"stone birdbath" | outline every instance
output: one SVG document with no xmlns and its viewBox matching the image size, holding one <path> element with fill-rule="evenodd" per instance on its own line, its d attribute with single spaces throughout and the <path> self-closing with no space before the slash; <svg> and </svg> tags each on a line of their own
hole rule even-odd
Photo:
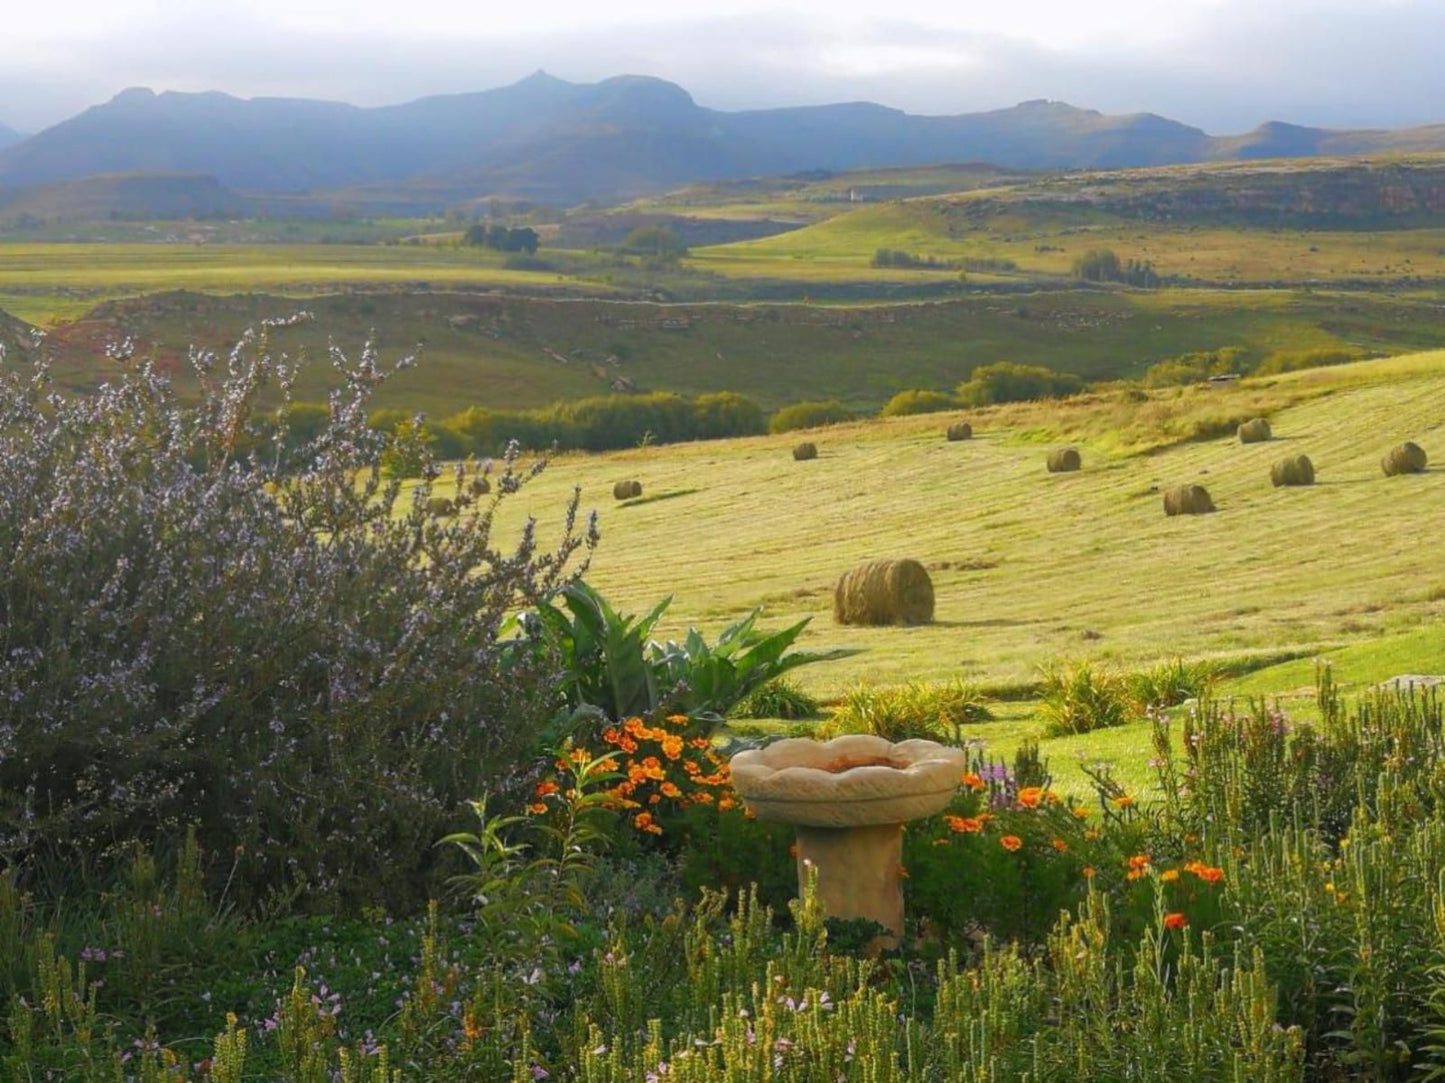
<svg viewBox="0 0 1445 1083">
<path fill-rule="evenodd" d="M 738 793 L 759 819 L 795 824 L 797 833 L 797 868 L 801 892 L 809 865 L 817 869 L 817 897 L 830 918 L 873 920 L 890 931 L 874 947 L 897 947 L 903 932 L 902 839 L 905 822 L 940 812 L 954 795 L 966 766 L 964 751 L 919 739 L 895 743 L 870 735 L 846 735 L 823 743 L 809 739 L 784 739 L 761 749 L 742 752 L 731 759 L 731 778 Z"/>
</svg>

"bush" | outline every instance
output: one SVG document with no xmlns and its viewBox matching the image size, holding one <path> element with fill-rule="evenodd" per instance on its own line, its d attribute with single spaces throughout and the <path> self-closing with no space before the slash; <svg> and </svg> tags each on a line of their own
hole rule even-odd
<svg viewBox="0 0 1445 1083">
<path fill-rule="evenodd" d="M 853 420 L 855 415 L 837 400 L 802 402 L 785 407 L 776 412 L 769 421 L 768 432 L 778 434 L 796 430 L 819 427 Z"/>
<path fill-rule="evenodd" d="M 1144 386 L 1151 388 L 1157 388 L 1203 382 L 1214 376 L 1240 372 L 1243 368 L 1246 352 L 1242 348 L 1231 347 L 1213 351 L 1190 353 L 1167 359 L 1150 366 L 1143 378 Z"/>
<path fill-rule="evenodd" d="M 820 707 L 817 701 L 793 682 L 782 677 L 771 681 L 754 690 L 733 709 L 732 717 L 747 719 L 774 719 L 795 720 L 817 717 Z"/>
<path fill-rule="evenodd" d="M 897 393 L 885 404 L 879 415 L 883 417 L 905 416 L 958 409 L 958 400 L 949 394 L 930 390 L 910 390 Z"/>
<path fill-rule="evenodd" d="M 871 266 L 878 268 L 942 270 L 954 269 L 956 265 L 950 261 L 943 260 L 936 257 L 925 257 L 902 250 L 879 248 L 871 259 Z"/>
<path fill-rule="evenodd" d="M 944 682 L 916 682 L 895 686 L 857 685 L 848 692 L 828 723 L 828 729 L 834 733 L 865 733 L 895 741 L 918 737 L 962 744 L 964 727 L 992 717 L 977 686 L 961 680 Z"/>
<path fill-rule="evenodd" d="M 369 346 L 356 363 L 334 352 L 348 386 L 333 399 L 325 430 L 293 451 L 283 420 L 253 421 L 256 400 L 279 375 L 264 338 L 246 337 L 221 374 L 202 380 L 201 404 L 187 409 L 152 367 L 136 365 L 87 398 L 55 391 L 46 370 L 0 372 L 0 584 L 7 648 L 0 660 L 0 860 L 49 863 L 81 875 L 135 840 L 164 845 L 193 823 L 205 849 L 237 856 L 231 897 L 303 886 L 314 905 L 413 898 L 427 889 L 434 843 L 465 799 L 506 778 L 556 704 L 554 659 L 542 653 L 519 655 L 500 635 L 510 612 L 538 602 L 567 581 L 569 560 L 596 537 L 574 531 L 575 497 L 557 548 L 547 552 L 528 530 L 512 552 L 496 547 L 491 512 L 443 522 L 428 514 L 429 483 L 405 492 L 380 467 L 393 454 L 420 463 L 423 477 L 436 473 L 424 440 L 416 431 L 389 437 L 368 427 L 365 408 L 387 375 Z M 496 482 L 502 495 L 517 491 L 543 464 L 523 472 L 510 456 Z"/>
<path fill-rule="evenodd" d="M 1176 658 L 1147 669 L 1130 674 L 1126 681 L 1134 712 L 1141 716 L 1150 710 L 1165 709 L 1177 706 L 1191 699 L 1202 700 L 1208 695 L 1217 679 L 1214 667 L 1207 662 L 1189 662 Z"/>
<path fill-rule="evenodd" d="M 975 368 L 969 380 L 957 386 L 956 393 L 960 405 L 970 407 L 1062 397 L 1078 393 L 1084 386 L 1083 380 L 1077 376 L 1038 366 L 1028 366 L 1006 361 Z"/>
<path fill-rule="evenodd" d="M 1049 736 L 1064 736 L 1088 733 L 1098 729 L 1122 725 L 1131 718 L 1129 692 L 1126 680 L 1115 671 L 1086 661 L 1072 664 L 1055 664 L 1042 669 L 1043 685 L 1040 712 L 1044 720 L 1044 731 Z"/>
</svg>

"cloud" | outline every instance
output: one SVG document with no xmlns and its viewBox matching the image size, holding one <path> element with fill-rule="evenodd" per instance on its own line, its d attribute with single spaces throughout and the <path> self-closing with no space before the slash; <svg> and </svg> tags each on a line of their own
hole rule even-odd
<svg viewBox="0 0 1445 1083">
<path fill-rule="evenodd" d="M 136 21 L 87 36 L 55 36 L 10 49 L 0 76 L 0 120 L 34 131 L 134 84 L 181 90 L 219 89 L 241 95 L 319 97 L 371 105 L 501 85 L 542 67 L 563 78 L 590 81 L 625 72 L 657 75 L 680 83 L 708 107 L 733 109 L 865 99 L 916 112 L 949 113 L 1001 107 L 1042 96 L 1111 112 L 1153 111 L 1217 132 L 1244 131 L 1269 118 L 1332 126 L 1397 126 L 1445 119 L 1445 68 L 1434 53 L 1445 36 L 1445 5 L 1434 0 L 1216 0 L 1137 33 L 1061 44 L 1018 32 L 962 27 L 958 16 L 937 20 L 745 12 L 728 16 L 614 24 L 540 33 L 466 25 L 390 36 L 373 29 L 282 28 L 219 4 Z M 1018 0 L 1024 8 L 1051 0 Z"/>
</svg>

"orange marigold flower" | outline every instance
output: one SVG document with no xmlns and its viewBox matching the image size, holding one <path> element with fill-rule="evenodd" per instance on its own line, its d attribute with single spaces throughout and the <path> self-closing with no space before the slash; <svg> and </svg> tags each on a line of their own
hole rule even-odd
<svg viewBox="0 0 1445 1083">
<path fill-rule="evenodd" d="M 619 764 L 616 759 L 609 757 L 600 761 L 597 765 L 598 769 L 604 772 L 613 772 L 619 770 Z"/>
<path fill-rule="evenodd" d="M 693 802 L 697 804 L 709 804 L 713 803 L 714 799 L 713 795 L 703 791 L 693 793 L 692 798 Z"/>
<path fill-rule="evenodd" d="M 683 739 L 675 735 L 666 735 L 662 740 L 661 745 L 664 755 L 671 760 L 676 760 L 680 755 L 683 749 Z"/>
<path fill-rule="evenodd" d="M 1054 849 L 1059 852 L 1065 852 L 1067 849 L 1067 843 L 1062 839 L 1057 838 L 1053 839 L 1051 844 Z"/>
<path fill-rule="evenodd" d="M 545 797 L 557 793 L 559 789 L 558 785 L 555 781 L 547 780 L 537 784 L 534 790 L 535 797 Z"/>
<path fill-rule="evenodd" d="M 622 734 L 617 727 L 610 727 L 603 733 L 602 738 L 607 744 L 618 745 L 622 739 Z"/>
<path fill-rule="evenodd" d="M 944 821 L 951 831 L 958 833 L 974 833 L 981 832 L 984 826 L 983 821 L 974 817 L 962 817 L 954 815 L 944 816 Z"/>
<path fill-rule="evenodd" d="M 1019 804 L 1026 808 L 1032 809 L 1037 808 L 1043 799 L 1045 791 L 1042 787 L 1023 787 L 1018 794 Z"/>
<path fill-rule="evenodd" d="M 686 725 L 690 722 L 690 718 L 686 715 L 682 714 L 674 714 L 666 717 L 666 722 L 676 726 L 682 726 Z"/>
<path fill-rule="evenodd" d="M 1151 863 L 1151 858 L 1146 854 L 1137 854 L 1128 858 L 1126 863 L 1130 869 L 1139 869 L 1148 867 Z"/>
<path fill-rule="evenodd" d="M 1000 840 L 1000 844 L 1007 850 L 1011 852 L 1016 852 L 1022 847 L 1023 841 L 1020 837 L 1013 835 L 1005 835 Z"/>
<path fill-rule="evenodd" d="M 717 806 L 720 811 L 726 811 L 735 807 L 737 803 L 735 799 L 729 796 L 725 796 L 718 799 Z"/>
<path fill-rule="evenodd" d="M 537 803 L 533 803 L 528 806 L 528 810 L 530 813 L 539 815 L 547 812 L 547 806 L 544 804 L 539 802 Z"/>
<path fill-rule="evenodd" d="M 654 793 L 648 797 L 648 804 L 653 806 L 661 802 L 661 795 Z"/>
<path fill-rule="evenodd" d="M 580 765 L 588 763 L 593 757 L 591 753 L 587 749 L 578 747 L 570 753 L 570 760 L 574 763 Z"/>
<path fill-rule="evenodd" d="M 1218 883 L 1223 879 L 1224 873 L 1221 867 L 1201 866 L 1197 869 L 1193 870 L 1198 878 L 1208 883 Z"/>
<path fill-rule="evenodd" d="M 976 792 L 987 788 L 986 784 L 980 776 L 972 772 L 967 772 L 961 776 L 960 780 L 961 784 Z"/>
<path fill-rule="evenodd" d="M 1092 865 L 1087 865 L 1081 870 L 1083 876 L 1087 879 L 1092 879 L 1096 874 L 1096 870 Z"/>
<path fill-rule="evenodd" d="M 639 830 L 648 833 L 659 834 L 663 833 L 661 827 L 654 822 L 651 813 L 645 811 L 637 814 L 633 819 L 634 826 Z"/>
<path fill-rule="evenodd" d="M 1090 814 L 1090 810 L 1082 806 L 1072 808 L 1071 812 L 1074 817 L 1079 820 L 1084 820 L 1088 818 Z"/>
<path fill-rule="evenodd" d="M 623 729 L 628 735 L 637 736 L 646 731 L 646 727 L 640 718 L 633 717 L 626 720 L 623 724 Z"/>
<path fill-rule="evenodd" d="M 1166 929 L 1175 930 L 1183 929 L 1188 923 L 1186 915 L 1181 912 L 1172 912 L 1164 916 L 1164 925 Z"/>
<path fill-rule="evenodd" d="M 704 750 L 711 748 L 711 740 L 706 737 L 697 737 L 688 740 L 688 744 L 692 747 L 697 749 Z"/>
<path fill-rule="evenodd" d="M 1167 883 L 1177 881 L 1180 874 L 1178 869 L 1171 869 L 1165 871 L 1160 874 L 1160 880 Z"/>
<path fill-rule="evenodd" d="M 701 772 L 701 768 L 693 761 L 683 761 L 683 767 L 686 773 L 691 776 L 696 776 Z"/>
<path fill-rule="evenodd" d="M 660 788 L 662 795 L 671 798 L 679 798 L 681 795 L 681 791 L 674 783 L 667 781 L 662 784 Z"/>
<path fill-rule="evenodd" d="M 1129 795 L 1123 795 L 1114 798 L 1112 802 L 1116 808 L 1125 809 L 1131 807 L 1135 804 L 1135 799 Z"/>
</svg>

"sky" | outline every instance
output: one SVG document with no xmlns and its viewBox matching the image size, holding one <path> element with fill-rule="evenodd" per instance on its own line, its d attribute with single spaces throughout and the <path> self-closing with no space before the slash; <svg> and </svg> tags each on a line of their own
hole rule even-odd
<svg viewBox="0 0 1445 1083">
<path fill-rule="evenodd" d="M 1393 127 L 1445 120 L 1445 0 L 791 0 L 534 0 L 404 0 L 0 0 L 0 123 L 34 132 L 132 86 L 188 91 L 219 90 L 242 96 L 316 97 L 372 105 L 504 85 L 539 69 L 581 83 L 626 73 L 653 75 L 679 82 L 702 105 L 727 110 L 865 99 L 923 114 L 971 112 L 1043 97 L 1113 113 L 1152 111 L 1224 135 L 1274 119 L 1334 127 Z"/>
</svg>

